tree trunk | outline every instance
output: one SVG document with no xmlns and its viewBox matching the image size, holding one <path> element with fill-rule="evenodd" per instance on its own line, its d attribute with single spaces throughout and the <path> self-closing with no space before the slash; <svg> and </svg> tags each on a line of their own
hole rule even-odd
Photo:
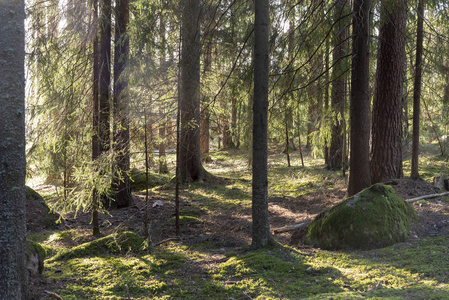
<svg viewBox="0 0 449 300">
<path fill-rule="evenodd" d="M 117 208 L 128 207 L 133 204 L 133 199 L 131 194 L 129 174 L 130 166 L 129 121 L 129 110 L 128 105 L 129 101 L 128 90 L 128 77 L 126 73 L 126 67 L 128 62 L 129 52 L 129 38 L 127 32 L 127 28 L 129 21 L 129 0 L 116 0 L 115 11 L 115 37 L 114 60 L 114 118 L 115 116 L 114 140 L 115 162 L 117 170 L 114 186 L 115 190 L 115 205 Z"/>
<path fill-rule="evenodd" d="M 406 17 L 406 0 L 382 1 L 381 18 L 381 26 L 379 32 L 379 45 L 377 59 L 377 67 L 375 89 L 373 104 L 372 143 L 370 170 L 371 182 L 375 183 L 393 178 L 398 178 L 402 177 L 402 94 L 404 71 L 405 39 Z"/>
<path fill-rule="evenodd" d="M 2 108 L 0 112 L 0 139 L 1 143 L 0 160 L 0 226 L 1 230 L 0 243 L 0 299 L 28 299 L 28 273 L 26 265 L 26 220 L 25 175 L 26 171 L 25 148 L 25 84 L 24 59 L 25 55 L 24 34 L 24 2 L 17 0 L 12 1 L 2 1 L 0 5 L 0 46 L 2 50 L 0 80 L 0 104 Z"/>
<path fill-rule="evenodd" d="M 100 141 L 99 137 L 100 133 L 99 128 L 99 71 L 100 73 L 99 64 L 99 46 L 98 31 L 95 27 L 95 33 L 93 41 L 93 64 L 92 101 L 93 117 L 92 154 L 92 161 L 94 162 L 98 159 L 100 152 Z M 92 230 L 93 230 L 92 234 L 96 236 L 100 234 L 99 220 L 98 215 L 99 203 L 100 199 L 96 189 L 92 190 Z M 97 26 L 98 18 L 98 0 L 93 0 L 93 22 L 94 26 Z"/>
<path fill-rule="evenodd" d="M 255 32 L 254 65 L 254 91 L 253 114 L 253 157 L 252 170 L 253 174 L 252 185 L 252 247 L 257 249 L 263 247 L 272 242 L 268 213 L 268 191 L 267 168 L 267 146 L 268 94 L 269 72 L 269 47 L 268 43 L 269 31 L 269 0 L 255 0 Z"/>
<path fill-rule="evenodd" d="M 179 174 L 181 182 L 196 181 L 201 179 L 203 169 L 201 164 L 200 141 L 200 49 L 200 0 L 183 0 L 182 33 L 181 72 L 181 99 L 180 104 L 181 112 L 180 157 Z"/>
<path fill-rule="evenodd" d="M 100 132 L 99 136 L 100 140 L 100 155 L 109 151 L 110 147 L 110 95 L 111 73 L 111 64 L 110 60 L 111 52 L 111 0 L 100 0 L 100 15 L 99 19 L 100 33 L 100 51 L 99 56 L 100 64 L 99 93 L 99 108 L 100 112 L 99 117 L 99 126 Z"/>
<path fill-rule="evenodd" d="M 327 70 L 325 74 L 325 82 L 326 82 L 324 90 L 324 128 L 321 130 L 327 131 L 330 125 L 329 110 L 330 95 L 329 94 L 329 85 L 330 79 L 329 68 L 330 62 L 329 55 L 330 57 L 329 48 L 329 43 L 327 38 L 326 41 L 326 45 L 325 66 L 325 70 Z M 323 149 L 325 165 L 327 169 L 330 169 L 329 146 L 329 142 L 328 134 L 325 134 L 324 143 L 324 149 Z"/>
<path fill-rule="evenodd" d="M 168 119 L 166 115 L 166 104 L 164 100 L 162 100 L 159 109 L 160 120 L 159 129 L 159 173 L 167 173 L 169 172 L 167 164 L 166 150 L 167 142 L 167 129 Z M 166 26 L 165 17 L 163 13 L 161 13 L 160 18 L 160 28 L 161 50 L 159 64 L 160 74 L 165 80 L 167 76 L 165 75 L 166 71 L 166 50 L 167 46 L 166 31 Z"/>
<path fill-rule="evenodd" d="M 413 100 L 413 144 L 412 148 L 411 171 L 411 179 L 416 179 L 420 178 L 418 169 L 419 161 L 419 134 L 420 112 L 420 100 L 422 80 L 422 65 L 423 43 L 423 23 L 424 5 L 423 0 L 418 0 L 418 13 L 417 36 L 417 46 L 416 53 L 415 74 L 414 89 Z"/>
<path fill-rule="evenodd" d="M 346 53 L 347 44 L 345 41 L 347 34 L 348 19 L 342 17 L 346 14 L 347 0 L 338 0 L 334 8 L 334 20 L 336 23 L 334 30 L 334 46 L 333 55 L 334 67 L 332 72 L 333 84 L 332 82 L 331 101 L 331 105 L 333 113 L 332 130 L 329 158 L 329 168 L 332 170 L 337 170 L 342 168 L 344 139 L 343 134 L 343 126 L 345 94 L 345 78 L 344 74 L 347 68 L 344 57 Z"/>
<path fill-rule="evenodd" d="M 350 99 L 350 158 L 348 192 L 349 197 L 370 186 L 371 184 L 369 172 L 369 149 L 370 127 L 368 120 L 370 119 L 370 104 L 369 81 L 369 56 L 370 40 L 369 19 L 371 4 L 371 0 L 354 0 L 353 23 L 353 40 L 351 98 Z"/>
</svg>

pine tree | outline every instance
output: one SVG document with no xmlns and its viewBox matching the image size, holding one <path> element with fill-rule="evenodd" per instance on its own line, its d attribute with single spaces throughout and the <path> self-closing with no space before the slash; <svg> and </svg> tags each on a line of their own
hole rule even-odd
<svg viewBox="0 0 449 300">
<path fill-rule="evenodd" d="M 26 262 L 26 218 L 25 213 L 26 209 L 25 186 L 26 161 L 25 156 L 25 79 L 24 60 L 25 56 L 24 29 L 24 1 L 19 1 L 2 2 L 0 6 L 0 47 L 2 51 L 2 56 L 0 60 L 0 104 L 2 108 L 0 112 L 0 139 L 1 143 L 0 160 L 0 256 L 0 299 L 27 299 L 28 293 L 28 284 Z"/>
<path fill-rule="evenodd" d="M 385 180 L 402 177 L 402 104 L 404 69 L 405 41 L 406 17 L 406 0 L 384 0 L 382 2 L 380 19 L 381 23 L 379 33 L 379 43 L 377 57 L 377 63 L 376 78 L 373 105 L 371 162 L 370 163 L 370 174 L 372 183 L 376 183 Z"/>
<path fill-rule="evenodd" d="M 254 92 L 253 115 L 253 158 L 252 201 L 252 247 L 257 249 L 263 247 L 272 242 L 270 227 L 268 216 L 268 186 L 267 171 L 268 115 L 269 49 L 268 44 L 270 19 L 269 18 L 269 0 L 255 0 L 255 21 L 254 72 Z"/>
</svg>

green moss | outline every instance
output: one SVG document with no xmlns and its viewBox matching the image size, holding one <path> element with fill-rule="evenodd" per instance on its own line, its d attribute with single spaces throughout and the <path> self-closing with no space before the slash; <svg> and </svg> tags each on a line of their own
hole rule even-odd
<svg viewBox="0 0 449 300">
<path fill-rule="evenodd" d="M 31 254 L 37 252 L 39 253 L 42 259 L 45 259 L 47 256 L 47 249 L 38 243 L 31 240 L 27 239 L 27 249 L 29 254 Z"/>
<path fill-rule="evenodd" d="M 387 246 L 404 240 L 408 235 L 408 226 L 411 219 L 414 214 L 413 208 L 399 197 L 392 187 L 381 184 L 376 184 L 370 187 L 340 203 L 327 211 L 320 213 L 310 225 L 305 238 L 305 243 L 320 247 L 324 249 L 337 249 L 348 248 L 369 249 Z"/>
<path fill-rule="evenodd" d="M 134 233 L 127 231 L 116 233 L 112 234 L 87 243 L 82 244 L 71 249 L 62 251 L 52 258 L 52 260 L 58 260 L 76 258 L 91 256 L 99 256 L 107 254 L 115 254 L 138 253 L 145 250 L 145 243 L 144 239 Z"/>
<path fill-rule="evenodd" d="M 180 224 L 193 223 L 202 223 L 202 220 L 199 219 L 195 217 L 186 215 L 180 215 L 179 219 L 180 223 Z M 173 223 L 175 222 L 175 217 L 171 217 L 169 221 Z"/>
<path fill-rule="evenodd" d="M 135 190 L 144 190 L 146 187 L 146 173 L 134 168 L 130 172 L 130 184 L 132 189 Z M 149 173 L 148 184 L 149 188 L 154 188 L 152 187 L 161 186 L 167 184 L 170 180 L 170 178 L 168 174 Z"/>
</svg>

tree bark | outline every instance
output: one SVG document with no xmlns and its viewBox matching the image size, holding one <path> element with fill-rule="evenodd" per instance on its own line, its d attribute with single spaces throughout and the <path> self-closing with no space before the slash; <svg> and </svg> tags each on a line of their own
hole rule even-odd
<svg viewBox="0 0 449 300">
<path fill-rule="evenodd" d="M 406 17 L 406 0 L 401 0 L 389 1 L 383 0 L 381 7 L 381 26 L 379 32 L 379 45 L 377 59 L 377 67 L 375 89 L 373 104 L 372 143 L 370 168 L 371 182 L 375 183 L 394 178 L 398 178 L 402 177 L 402 94 L 404 71 L 405 39 Z"/>
<path fill-rule="evenodd" d="M 93 68 L 92 97 L 93 122 L 92 149 L 92 161 L 94 162 L 98 159 L 100 152 L 100 142 L 99 135 L 100 137 L 99 124 L 99 52 L 99 43 L 97 25 L 98 27 L 98 0 L 92 0 L 93 12 L 93 23 L 95 27 L 95 30 L 93 42 L 93 64 L 92 62 Z M 99 219 L 98 212 L 100 199 L 97 191 L 95 188 L 92 192 L 92 233 L 95 237 L 100 234 Z"/>
<path fill-rule="evenodd" d="M 268 42 L 269 32 L 269 0 L 255 0 L 255 36 L 254 59 L 254 91 L 253 114 L 253 157 L 252 170 L 253 174 L 252 185 L 252 247 L 256 249 L 263 247 L 272 242 L 272 238 L 268 215 L 268 190 L 267 167 L 267 147 L 268 93 L 269 71 L 269 46 Z"/>
<path fill-rule="evenodd" d="M 416 54 L 415 73 L 414 88 L 413 101 L 413 141 L 412 148 L 411 171 L 411 178 L 416 179 L 420 178 L 418 169 L 419 163 L 419 134 L 420 112 L 420 101 L 422 81 L 422 66 L 423 44 L 423 23 L 424 5 L 423 0 L 418 0 L 418 13 L 417 36 Z"/>
<path fill-rule="evenodd" d="M 26 220 L 25 175 L 26 171 L 25 148 L 25 72 L 24 67 L 25 47 L 24 20 L 25 16 L 24 7 L 24 2 L 20 0 L 2 1 L 0 5 L 0 48 L 2 52 L 0 59 L 0 103 L 1 107 L 0 114 L 0 142 L 1 146 L 0 157 L 0 282 L 0 299 L 28 299 L 28 272 L 26 266 Z"/>
<path fill-rule="evenodd" d="M 100 50 L 99 57 L 100 63 L 99 92 L 99 108 L 100 112 L 99 117 L 99 128 L 100 132 L 99 136 L 100 140 L 100 154 L 102 154 L 109 151 L 110 147 L 110 95 L 111 73 L 111 63 L 110 59 L 111 53 L 111 0 L 100 0 L 100 15 L 99 19 L 100 35 Z"/>
<path fill-rule="evenodd" d="M 167 142 L 167 132 L 166 128 L 167 126 L 166 105 L 165 101 L 162 100 L 159 109 L 160 120 L 159 129 L 159 173 L 167 173 L 169 172 L 167 164 L 166 150 Z M 165 18 L 163 13 L 161 13 L 160 20 L 160 28 L 161 50 L 159 66 L 161 72 L 160 75 L 165 79 L 166 77 L 165 73 L 166 67 L 166 60 L 165 58 L 167 45 L 166 32 L 166 25 Z"/>
<path fill-rule="evenodd" d="M 348 24 L 347 19 L 343 16 L 346 14 L 347 0 L 338 0 L 334 8 L 334 22 L 336 22 L 334 30 L 334 46 L 333 55 L 334 67 L 332 73 L 333 83 L 332 81 L 331 101 L 331 105 L 333 113 L 332 130 L 329 158 L 329 169 L 336 170 L 343 168 L 343 145 L 344 141 L 343 134 L 344 103 L 346 98 L 345 91 L 345 79 L 344 74 L 346 70 L 346 65 L 344 57 L 347 49 L 347 44 L 345 41 L 347 34 L 347 28 Z"/>
<path fill-rule="evenodd" d="M 353 17 L 353 42 L 352 65 L 352 76 L 350 106 L 350 157 L 348 190 L 347 192 L 349 197 L 370 186 L 371 182 L 369 172 L 369 150 L 370 124 L 368 121 L 370 117 L 369 69 L 370 30 L 369 29 L 371 2 L 370 0 L 354 0 Z"/>
<path fill-rule="evenodd" d="M 180 157 L 179 174 L 181 182 L 196 181 L 201 179 L 203 170 L 201 162 L 200 141 L 200 46 L 200 0 L 184 0 L 183 5 L 182 28 L 181 79 L 181 99 L 180 103 L 181 125 Z"/>
<path fill-rule="evenodd" d="M 127 32 L 127 28 L 129 21 L 129 0 L 116 0 L 115 11 L 115 36 L 114 59 L 114 106 L 114 144 L 116 175 L 114 184 L 115 194 L 115 205 L 117 208 L 130 207 L 133 203 L 133 199 L 131 194 L 129 173 L 130 167 L 129 120 L 129 114 L 128 77 L 126 73 L 126 67 L 128 62 L 129 52 L 129 38 Z"/>
</svg>

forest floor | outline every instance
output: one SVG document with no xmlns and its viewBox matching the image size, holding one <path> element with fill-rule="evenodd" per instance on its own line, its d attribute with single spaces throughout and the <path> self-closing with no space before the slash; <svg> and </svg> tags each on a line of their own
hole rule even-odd
<svg viewBox="0 0 449 300">
<path fill-rule="evenodd" d="M 215 178 L 211 180 L 184 186 L 181 191 L 181 227 L 179 239 L 175 237 L 174 208 L 174 185 L 170 183 L 151 189 L 147 205 L 144 191 L 133 193 L 135 206 L 108 212 L 101 215 L 102 237 L 125 230 L 142 235 L 145 209 L 148 204 L 150 230 L 149 249 L 143 252 L 124 251 L 120 253 L 84 254 L 79 257 L 67 259 L 54 259 L 56 253 L 96 240 L 90 235 L 90 215 L 86 213 L 71 213 L 64 215 L 64 224 L 53 230 L 46 230 L 34 224 L 30 229 L 29 238 L 43 245 L 49 252 L 44 273 L 31 281 L 34 299 L 52 299 L 46 291 L 55 292 L 64 299 L 307 299 L 358 299 L 364 298 L 417 299 L 449 299 L 449 199 L 444 197 L 412 203 L 419 220 L 412 225 L 409 238 L 403 243 L 377 250 L 363 251 L 326 251 L 299 244 L 291 239 L 292 232 L 273 235 L 279 246 L 256 251 L 250 251 L 251 235 L 251 174 L 246 152 L 233 150 L 211 152 L 212 162 L 203 165 Z M 292 167 L 287 167 L 285 154 L 273 148 L 269 157 L 269 201 L 270 223 L 272 229 L 312 220 L 318 214 L 345 199 L 347 181 L 341 173 L 324 170 L 323 161 L 307 156 L 303 168 L 297 152 L 291 154 Z M 433 177 L 447 172 L 447 162 L 429 149 L 421 158 L 420 174 L 424 180 L 398 179 L 391 184 L 404 199 L 435 193 L 432 182 Z M 409 174 L 409 161 L 404 162 L 404 176 Z M 36 214 L 32 217 L 35 223 L 38 218 Z"/>
</svg>

